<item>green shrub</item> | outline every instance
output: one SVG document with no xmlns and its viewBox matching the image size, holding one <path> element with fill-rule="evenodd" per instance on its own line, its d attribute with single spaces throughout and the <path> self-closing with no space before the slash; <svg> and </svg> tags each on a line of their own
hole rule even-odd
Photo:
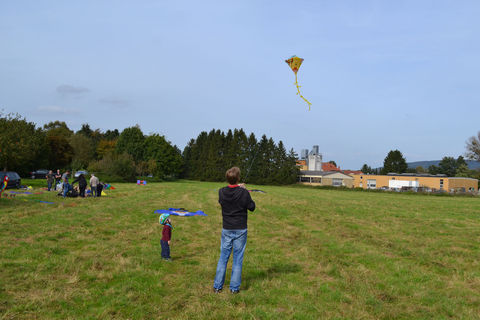
<svg viewBox="0 0 480 320">
<path fill-rule="evenodd" d="M 103 159 L 93 162 L 89 166 L 88 171 L 96 174 L 100 177 L 102 181 L 119 182 L 132 182 L 136 180 L 135 169 L 135 164 L 132 157 L 125 153 L 120 155 L 112 154 L 106 155 Z"/>
<path fill-rule="evenodd" d="M 137 180 L 146 180 L 148 182 L 161 182 L 166 181 L 160 177 L 155 176 L 151 177 L 145 176 L 137 176 Z"/>
</svg>

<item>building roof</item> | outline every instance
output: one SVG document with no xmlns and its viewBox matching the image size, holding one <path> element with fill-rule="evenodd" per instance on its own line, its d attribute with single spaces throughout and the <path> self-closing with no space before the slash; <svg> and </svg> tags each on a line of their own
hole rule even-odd
<svg viewBox="0 0 480 320">
<path fill-rule="evenodd" d="M 364 173 L 360 170 L 341 170 L 343 173 L 351 175 L 352 174 L 362 174 Z"/>
<path fill-rule="evenodd" d="M 339 167 L 337 167 L 331 163 L 327 162 L 323 162 L 325 163 L 322 163 L 322 171 L 341 171 Z"/>
<path fill-rule="evenodd" d="M 400 173 L 390 172 L 386 175 L 391 176 L 415 176 L 430 177 L 428 176 L 437 177 L 447 177 L 447 175 L 443 174 L 438 174 L 434 175 L 426 173 L 419 174 L 417 173 Z"/>
<path fill-rule="evenodd" d="M 307 176 L 312 176 L 323 177 L 336 174 L 339 175 L 339 174 L 344 176 L 346 178 L 353 179 L 352 177 L 339 171 L 321 171 L 305 170 L 301 170 L 300 173 L 300 175 Z"/>
<path fill-rule="evenodd" d="M 478 179 L 462 177 L 448 177 L 447 175 L 443 174 L 438 174 L 434 175 L 426 173 L 419 174 L 415 173 L 404 173 L 400 174 L 394 173 L 388 173 L 387 175 L 375 174 L 368 174 L 360 173 L 358 174 L 354 174 L 354 175 L 375 176 L 380 176 L 401 177 L 417 177 L 434 178 L 438 178 L 459 179 L 469 179 L 478 180 Z"/>
</svg>

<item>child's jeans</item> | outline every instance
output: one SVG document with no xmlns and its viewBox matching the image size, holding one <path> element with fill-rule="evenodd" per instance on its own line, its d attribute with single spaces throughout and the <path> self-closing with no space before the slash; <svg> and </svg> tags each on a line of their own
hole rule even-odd
<svg viewBox="0 0 480 320">
<path fill-rule="evenodd" d="M 161 253 L 161 257 L 165 259 L 170 259 L 170 248 L 168 242 L 168 241 L 161 240 L 161 246 L 162 250 Z"/>
</svg>

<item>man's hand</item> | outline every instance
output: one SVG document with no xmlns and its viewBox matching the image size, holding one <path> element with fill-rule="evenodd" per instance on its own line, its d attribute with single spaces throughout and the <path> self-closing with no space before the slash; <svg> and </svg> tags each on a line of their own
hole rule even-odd
<svg viewBox="0 0 480 320">
<path fill-rule="evenodd" d="M 171 242 L 169 239 L 168 244 L 170 247 Z"/>
<path fill-rule="evenodd" d="M 246 187 L 245 183 L 241 183 L 237 185 L 240 187 L 246 189 Z"/>
</svg>

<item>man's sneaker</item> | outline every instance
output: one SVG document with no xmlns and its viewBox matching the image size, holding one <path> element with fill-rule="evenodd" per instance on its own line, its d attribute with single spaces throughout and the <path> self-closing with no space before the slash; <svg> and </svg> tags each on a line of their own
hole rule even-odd
<svg viewBox="0 0 480 320">
<path fill-rule="evenodd" d="M 222 289 L 213 288 L 213 292 L 216 293 L 221 293 L 222 291 Z"/>
<path fill-rule="evenodd" d="M 237 294 L 241 291 L 237 289 L 238 290 L 231 290 L 229 291 L 233 294 Z"/>
</svg>

